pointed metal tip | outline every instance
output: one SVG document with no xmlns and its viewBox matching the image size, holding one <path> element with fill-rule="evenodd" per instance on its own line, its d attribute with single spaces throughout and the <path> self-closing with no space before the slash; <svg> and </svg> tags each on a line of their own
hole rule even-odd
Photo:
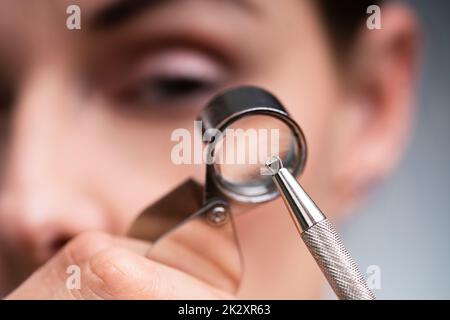
<svg viewBox="0 0 450 320">
<path fill-rule="evenodd" d="M 277 156 L 275 156 L 266 161 L 266 167 L 272 175 L 276 175 L 283 166 L 281 159 Z"/>
</svg>

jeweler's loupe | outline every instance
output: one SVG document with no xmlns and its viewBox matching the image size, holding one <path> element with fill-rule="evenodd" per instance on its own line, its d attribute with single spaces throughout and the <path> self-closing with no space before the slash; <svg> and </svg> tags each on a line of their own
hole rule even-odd
<svg viewBox="0 0 450 320">
<path fill-rule="evenodd" d="M 245 203 L 259 203 L 271 200 L 279 195 L 270 174 L 265 174 L 265 162 L 273 156 L 277 156 L 281 158 L 286 168 L 296 175 L 300 174 L 304 167 L 306 159 L 306 143 L 301 129 L 275 97 L 266 91 L 253 87 L 240 87 L 228 91 L 214 98 L 200 114 L 199 118 L 202 122 L 203 134 L 208 140 L 210 131 L 214 138 L 208 145 L 209 171 L 212 181 L 222 193 L 230 199 Z"/>
<path fill-rule="evenodd" d="M 270 173 L 266 172 L 265 162 L 276 155 L 281 159 L 285 167 L 295 176 L 300 175 L 304 168 L 307 154 L 305 138 L 300 128 L 277 99 L 267 91 L 256 87 L 238 87 L 219 94 L 202 110 L 198 118 L 202 124 L 202 134 L 206 152 L 204 159 L 206 167 L 206 178 L 203 185 L 193 180 L 186 181 L 143 211 L 129 231 L 129 236 L 154 243 L 147 256 L 155 260 L 194 276 L 218 288 L 232 292 L 237 292 L 241 279 L 245 255 L 241 253 L 234 225 L 236 214 L 244 212 L 258 204 L 272 200 L 279 195 Z"/>
</svg>

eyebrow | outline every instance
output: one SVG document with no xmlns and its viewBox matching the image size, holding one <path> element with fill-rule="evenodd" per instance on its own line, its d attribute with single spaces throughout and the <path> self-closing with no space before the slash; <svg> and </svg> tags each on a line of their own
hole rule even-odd
<svg viewBox="0 0 450 320">
<path fill-rule="evenodd" d="M 105 8 L 99 9 L 99 12 L 95 13 L 88 24 L 88 26 L 91 30 L 98 31 L 106 31 L 117 28 L 121 26 L 135 17 L 142 13 L 143 10 L 154 10 L 169 3 L 181 1 L 187 1 L 185 0 L 117 0 L 106 6 Z M 247 0 L 214 0 L 214 2 L 226 2 L 241 8 L 242 10 L 254 13 L 258 10 L 257 9 L 254 4 Z"/>
</svg>

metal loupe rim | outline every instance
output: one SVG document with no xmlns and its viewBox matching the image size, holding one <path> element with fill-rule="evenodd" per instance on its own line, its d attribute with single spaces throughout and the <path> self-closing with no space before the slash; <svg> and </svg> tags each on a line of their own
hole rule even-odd
<svg viewBox="0 0 450 320">
<path fill-rule="evenodd" d="M 255 87 L 240 87 L 226 92 L 215 99 L 203 110 L 199 117 L 204 124 L 203 129 L 203 133 L 210 128 L 214 128 L 219 130 L 221 135 L 225 134 L 225 129 L 242 118 L 258 115 L 262 115 L 275 117 L 288 126 L 293 134 L 298 150 L 298 159 L 295 159 L 293 163 L 286 163 L 285 166 L 291 171 L 294 176 L 300 175 L 303 171 L 306 163 L 307 155 L 307 147 L 305 138 L 303 132 L 297 123 L 290 117 L 288 113 L 278 100 L 271 94 L 263 89 Z M 270 179 L 270 184 L 266 186 L 267 192 L 255 195 L 247 195 L 243 192 L 239 192 L 239 187 L 225 184 L 220 174 L 216 172 L 215 164 L 207 164 L 207 173 L 220 191 L 230 199 L 245 203 L 260 203 L 272 200 L 280 195 L 276 187 Z M 257 102 L 253 103 L 244 99 L 241 102 L 238 95 L 243 92 L 261 98 Z M 228 100 L 228 104 L 224 107 L 224 105 L 218 106 L 216 101 L 227 94 L 238 96 Z M 214 145 L 210 143 L 207 146 L 208 150 L 208 154 L 212 154 Z"/>
</svg>

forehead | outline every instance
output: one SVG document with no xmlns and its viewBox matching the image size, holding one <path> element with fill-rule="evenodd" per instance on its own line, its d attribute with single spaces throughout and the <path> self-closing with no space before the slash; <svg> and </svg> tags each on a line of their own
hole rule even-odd
<svg viewBox="0 0 450 320">
<path fill-rule="evenodd" d="M 12 57 L 35 55 L 36 51 L 50 57 L 63 52 L 71 51 L 73 47 L 83 48 L 80 43 L 97 47 L 112 40 L 119 43 L 118 39 L 132 41 L 133 37 L 144 39 L 161 38 L 168 34 L 173 38 L 186 37 L 186 34 L 197 36 L 213 44 L 220 39 L 252 50 L 261 49 L 267 46 L 273 47 L 287 45 L 295 39 L 304 43 L 316 35 L 317 24 L 312 1 L 284 0 L 282 6 L 278 1 L 268 0 L 29 0 L 25 1 L 9 0 L 0 0 L 0 55 Z M 72 5 L 79 6 L 81 13 L 81 32 L 69 32 L 67 22 L 71 15 L 66 9 Z M 82 42 L 78 39 L 88 39 L 94 41 Z"/>
<path fill-rule="evenodd" d="M 29 25 L 45 18 L 45 22 L 54 22 L 58 19 L 67 15 L 66 10 L 70 5 L 78 5 L 82 11 L 83 17 L 89 20 L 99 14 L 105 13 L 122 14 L 126 14 L 127 12 L 152 11 L 156 12 L 165 9 L 184 9 L 184 10 L 204 8 L 204 10 L 210 10 L 210 14 L 219 16 L 229 10 L 234 10 L 235 13 L 242 12 L 258 13 L 266 17 L 275 16 L 281 14 L 286 15 L 299 14 L 302 10 L 291 10 L 295 7 L 300 8 L 305 4 L 311 1 L 284 0 L 281 6 L 277 1 L 269 0 L 29 0 L 25 1 L 9 0 L 0 0 L 0 21 L 4 26 L 8 23 L 14 22 L 19 25 Z M 196 10 L 189 13 L 201 13 Z"/>
</svg>

